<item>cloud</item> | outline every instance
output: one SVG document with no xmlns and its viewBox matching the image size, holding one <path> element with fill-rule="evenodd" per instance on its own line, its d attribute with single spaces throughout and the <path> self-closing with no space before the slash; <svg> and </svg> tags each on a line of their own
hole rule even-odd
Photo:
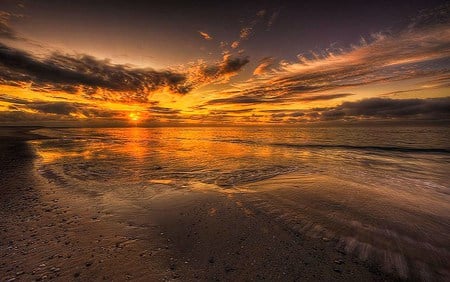
<svg viewBox="0 0 450 282">
<path fill-rule="evenodd" d="M 17 104 L 24 104 L 28 103 L 28 100 L 23 99 L 16 97 L 5 94 L 0 94 L 0 102 L 12 103 Z"/>
<path fill-rule="evenodd" d="M 258 65 L 253 72 L 254 75 L 261 75 L 265 73 L 270 70 L 270 69 L 273 65 L 273 58 L 271 57 L 268 57 L 261 59 Z"/>
<path fill-rule="evenodd" d="M 280 10 L 273 12 L 269 19 L 267 23 L 267 29 L 270 29 L 272 27 L 279 16 L 280 12 Z"/>
<path fill-rule="evenodd" d="M 265 120 L 271 123 L 297 123 L 320 122 L 338 122 L 349 121 L 354 122 L 377 121 L 408 121 L 412 122 L 419 121 L 444 122 L 450 121 L 450 97 L 442 98 L 412 99 L 369 98 L 351 102 L 347 101 L 333 107 L 322 108 L 304 109 L 300 110 L 296 109 L 277 109 L 259 110 L 259 112 Z"/>
<path fill-rule="evenodd" d="M 217 105 L 224 104 L 222 105 L 231 104 L 257 104 L 269 102 L 268 100 L 262 99 L 255 97 L 239 96 L 236 96 L 227 98 L 222 98 L 214 99 L 209 101 L 204 105 Z"/>
<path fill-rule="evenodd" d="M 19 122 L 27 122 L 27 123 L 31 121 L 39 122 L 52 120 L 52 117 L 50 117 L 44 114 L 40 114 L 25 112 L 18 110 L 11 110 L 9 111 L 0 111 L 0 123 L 12 123 L 16 124 Z M 56 120 L 60 120 L 59 118 Z"/>
<path fill-rule="evenodd" d="M 240 34 L 240 39 L 247 39 L 250 35 L 252 31 L 253 27 L 245 27 L 241 29 Z"/>
<path fill-rule="evenodd" d="M 413 99 L 368 98 L 356 101 L 351 101 L 343 102 L 333 107 L 302 109 L 284 109 L 280 108 L 272 109 L 263 109 L 253 108 L 250 110 L 244 108 L 244 112 L 251 111 L 259 113 L 258 118 L 254 119 L 255 122 L 268 121 L 272 123 L 318 122 L 339 121 L 407 121 L 423 120 L 432 121 L 450 121 L 450 97 L 445 97 L 441 98 Z M 273 104 L 273 101 L 266 101 L 249 97 L 236 97 L 232 98 L 217 99 L 209 101 L 207 105 L 222 105 L 235 104 L 248 105 L 264 103 Z M 328 95 L 330 100 L 334 98 L 330 95 Z M 222 113 L 228 113 L 225 109 Z"/>
<path fill-rule="evenodd" d="M 253 33 L 255 28 L 259 23 L 263 21 L 266 16 L 267 12 L 267 11 L 263 9 L 258 11 L 254 17 L 246 26 L 242 27 L 239 33 L 239 39 L 232 42 L 232 44 L 230 45 L 232 49 L 236 49 L 240 46 L 242 41 L 247 40 Z"/>
<path fill-rule="evenodd" d="M 252 108 L 250 109 L 229 109 L 213 110 L 208 113 L 211 115 L 219 115 L 236 114 L 240 114 L 252 112 L 254 109 Z"/>
<path fill-rule="evenodd" d="M 258 17 L 261 18 L 265 16 L 267 12 L 266 10 L 262 9 L 260 10 L 256 13 L 257 18 Z"/>
<path fill-rule="evenodd" d="M 342 119 L 349 118 L 375 118 L 388 119 L 411 118 L 419 119 L 442 120 L 450 119 L 450 97 L 446 97 L 444 98 L 412 99 L 371 98 L 353 102 L 345 102 L 332 109 L 327 110 L 320 112 L 320 118 L 323 120 Z"/>
<path fill-rule="evenodd" d="M 303 97 L 321 93 L 327 95 L 332 92 L 348 91 L 350 87 L 364 86 L 384 82 L 391 82 L 419 78 L 431 81 L 443 78 L 447 81 L 439 82 L 441 86 L 448 85 L 448 61 L 450 57 L 450 47 L 449 10 L 447 6 L 447 10 L 439 9 L 439 20 L 428 21 L 419 25 L 414 25 L 394 33 L 377 33 L 346 49 L 333 46 L 323 51 L 300 54 L 297 61 L 290 62 L 282 61 L 278 66 L 270 68 L 271 72 L 266 72 L 270 63 L 263 60 L 253 73 L 258 76 L 241 83 L 235 84 L 234 88 L 224 93 L 230 101 L 254 103 L 261 102 L 266 103 L 284 101 L 301 101 Z"/>
<path fill-rule="evenodd" d="M 431 25 L 444 24 L 448 24 L 449 18 L 450 3 L 447 2 L 446 4 L 440 5 L 434 8 L 421 10 L 415 17 L 413 17 L 408 27 L 410 29 L 425 28 Z"/>
<path fill-rule="evenodd" d="M 222 60 L 213 65 L 209 65 L 202 63 L 189 67 L 188 80 L 196 84 L 200 83 L 225 82 L 229 80 L 233 76 L 237 74 L 250 60 L 246 57 L 233 57 L 228 54 L 223 56 Z"/>
<path fill-rule="evenodd" d="M 80 119 L 80 114 L 77 116 L 61 114 L 47 113 L 43 111 L 25 111 L 21 108 L 4 111 L 0 111 L 0 123 L 29 125 L 33 124 L 46 125 L 44 124 L 63 125 L 61 124 L 68 125 L 78 126 L 84 122 L 90 122 L 90 124 L 101 121 L 105 124 L 110 124 L 115 121 L 122 121 L 122 126 L 124 123 L 124 117 L 118 117 L 117 113 L 105 110 L 91 109 L 79 109 L 87 115 L 84 117 L 95 117 L 95 119 Z"/>
<path fill-rule="evenodd" d="M 211 67 L 208 69 L 212 70 L 215 75 L 224 75 L 233 74 L 237 72 L 250 61 L 249 60 L 248 58 L 232 58 L 231 56 L 227 55 L 228 56 L 224 56 L 222 63 L 220 64 L 216 67 Z"/>
<path fill-rule="evenodd" d="M 152 113 L 167 115 L 170 114 L 178 114 L 180 111 L 176 109 L 173 109 L 165 107 L 156 106 L 152 106 L 148 108 L 148 111 Z"/>
<path fill-rule="evenodd" d="M 31 103 L 27 105 L 27 108 L 30 109 L 38 111 L 44 113 L 56 114 L 61 115 L 69 115 L 72 113 L 77 113 L 78 109 L 74 103 L 62 102 L 40 102 L 38 103 Z"/>
<path fill-rule="evenodd" d="M 46 92 L 57 91 L 62 91 L 73 94 L 80 92 L 88 99 L 101 99 L 119 101 L 147 102 L 149 94 L 166 89 L 175 94 L 186 94 L 200 84 L 220 80 L 225 80 L 234 75 L 248 62 L 248 58 L 232 58 L 228 55 L 224 56 L 223 60 L 213 65 L 203 64 L 179 71 L 165 70 L 159 71 L 147 68 L 136 68 L 126 65 L 114 64 L 107 60 L 101 60 L 88 55 L 69 55 L 58 53 L 53 53 L 47 57 L 40 58 L 24 51 L 9 47 L 0 43 L 0 83 L 10 85 L 18 86 L 30 83 L 32 89 Z M 199 76 L 193 76 L 196 71 Z"/>
<path fill-rule="evenodd" d="M 19 37 L 15 31 L 11 28 L 9 23 L 11 18 L 16 16 L 12 14 L 4 11 L 0 11 L 0 38 L 9 39 L 19 39 Z"/>
<path fill-rule="evenodd" d="M 272 104 L 292 102 L 294 100 L 290 97 L 265 97 L 262 93 L 259 97 L 255 96 L 252 97 L 247 95 L 238 95 L 226 98 L 213 99 L 204 104 L 206 105 L 231 104 L 251 104 L 255 105 L 260 104 Z M 330 100 L 347 97 L 354 94 L 348 93 L 339 93 L 337 94 L 332 94 L 316 95 L 310 96 L 306 95 L 301 97 L 296 97 L 295 100 L 297 102 L 304 102 L 319 101 Z"/>
<path fill-rule="evenodd" d="M 17 98 L 6 94 L 0 94 L 0 102 L 5 102 L 9 104 L 8 108 L 11 110 L 8 114 L 4 114 L 4 117 L 11 117 L 17 114 L 16 111 L 27 113 L 19 116 L 24 120 L 25 117 L 33 117 L 33 116 L 41 118 L 47 116 L 54 120 L 56 115 L 66 119 L 69 117 L 73 118 L 102 117 L 117 117 L 119 113 L 106 109 L 99 108 L 95 105 L 84 103 L 61 101 L 30 100 Z M 29 119 L 33 121 L 33 118 Z"/>
<path fill-rule="evenodd" d="M 169 71 L 157 71 L 150 69 L 138 69 L 123 65 L 112 64 L 107 60 L 99 60 L 91 56 L 85 55 L 71 56 L 55 53 L 44 59 L 37 58 L 26 52 L 22 51 L 0 44 L 0 79 L 3 84 L 7 84 L 20 82 L 33 83 L 37 85 L 49 85 L 55 89 L 59 89 L 63 91 L 71 87 L 78 87 L 83 86 L 89 88 L 100 88 L 113 91 L 123 92 L 126 94 L 135 93 L 128 97 L 140 101 L 145 101 L 149 93 L 166 87 L 175 93 L 183 94 L 187 93 L 190 89 L 185 83 L 187 78 L 182 74 Z"/>
<path fill-rule="evenodd" d="M 347 97 L 353 95 L 355 95 L 351 93 L 339 93 L 335 94 L 323 94 L 319 95 L 307 96 L 300 97 L 295 100 L 299 101 L 317 101 L 330 100 Z"/>
<path fill-rule="evenodd" d="M 240 43 L 239 41 L 233 41 L 231 45 L 232 48 L 235 49 L 239 47 Z"/>
<path fill-rule="evenodd" d="M 206 40 L 212 40 L 213 38 L 207 33 L 202 31 L 198 31 L 201 36 Z"/>
</svg>

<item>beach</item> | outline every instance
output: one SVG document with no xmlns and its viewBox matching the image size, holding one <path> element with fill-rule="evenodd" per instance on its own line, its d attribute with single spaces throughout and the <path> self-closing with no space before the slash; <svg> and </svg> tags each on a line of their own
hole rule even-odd
<svg viewBox="0 0 450 282">
<path fill-rule="evenodd" d="M 444 201 L 448 196 L 437 191 L 420 198 L 407 191 L 397 191 L 394 199 L 391 192 L 376 189 L 375 185 L 359 192 L 361 196 L 354 196 L 358 184 L 345 178 L 323 179 L 317 171 L 306 176 L 300 172 L 283 167 L 274 173 L 274 169 L 242 171 L 227 178 L 223 172 L 217 176 L 198 174 L 175 178 L 172 171 L 165 172 L 164 162 L 160 167 L 145 161 L 144 149 L 138 140 L 145 139 L 142 131 L 131 131 L 130 143 L 118 145 L 125 147 L 134 164 L 151 171 L 140 171 L 125 160 L 108 163 L 110 154 L 94 153 L 95 144 L 90 140 L 89 150 L 77 151 L 76 157 L 83 156 L 83 162 L 71 162 L 69 158 L 72 154 L 67 136 L 78 136 L 84 142 L 86 134 L 79 135 L 63 133 L 40 135 L 28 133 L 30 129 L 3 129 L 1 137 L 1 229 L 0 276 L 3 281 L 42 281 L 46 280 L 67 281 L 165 281 L 169 280 L 192 281 L 251 281 L 258 280 L 281 281 L 357 281 L 416 280 L 445 281 L 448 277 L 448 240 L 445 235 L 448 206 Z M 63 154 L 64 160 L 49 149 L 52 142 L 64 142 Z M 116 167 L 130 164 L 130 170 L 140 172 L 139 177 L 127 170 L 123 171 Z M 418 231 L 425 227 L 436 236 L 428 238 Z M 369 208 L 363 212 L 351 201 L 362 202 Z M 416 216 L 426 219 L 408 224 L 404 222 Z M 390 208 L 395 217 L 387 218 L 382 211 Z M 92 160 L 105 163 L 95 168 L 88 165 Z M 340 193 L 332 196 L 337 187 Z M 404 200 L 400 205 L 395 199 Z M 124 179 L 122 173 L 130 178 Z"/>
<path fill-rule="evenodd" d="M 378 1 L 115 1 L 0 0 L 0 282 L 27 281 L 336 281 L 403 281 L 450 282 L 450 0 Z"/>
</svg>

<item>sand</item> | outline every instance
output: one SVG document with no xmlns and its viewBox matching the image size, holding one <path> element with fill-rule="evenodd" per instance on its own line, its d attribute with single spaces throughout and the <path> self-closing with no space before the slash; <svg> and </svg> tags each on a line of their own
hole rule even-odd
<svg viewBox="0 0 450 282">
<path fill-rule="evenodd" d="M 249 206 L 246 194 L 230 190 L 219 191 L 205 187 L 193 186 L 159 192 L 146 201 L 146 208 L 128 203 L 101 202 L 87 194 L 59 188 L 38 175 L 33 164 L 36 157 L 27 141 L 40 136 L 27 133 L 29 129 L 10 128 L 0 133 L 0 219 L 0 281 L 41 281 L 45 280 L 68 281 L 125 281 L 164 281 L 169 280 L 192 281 L 249 281 L 258 280 L 281 281 L 372 281 L 397 280 L 396 276 L 383 273 L 376 265 L 372 265 L 344 252 L 336 246 L 336 242 L 327 238 L 314 238 L 295 230 L 276 217 Z"/>
</svg>

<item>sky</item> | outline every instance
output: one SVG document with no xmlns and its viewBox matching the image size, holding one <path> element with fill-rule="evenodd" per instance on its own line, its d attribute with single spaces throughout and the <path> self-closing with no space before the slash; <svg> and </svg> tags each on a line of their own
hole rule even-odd
<svg viewBox="0 0 450 282">
<path fill-rule="evenodd" d="M 65 1 L 1 0 L 0 5 L 0 125 L 92 126 L 211 125 L 258 125 L 262 124 L 291 125 L 332 123 L 387 122 L 410 122 L 426 121 L 444 123 L 450 122 L 450 4 L 446 1 L 427 0 L 423 1 L 215 1 Z"/>
</svg>

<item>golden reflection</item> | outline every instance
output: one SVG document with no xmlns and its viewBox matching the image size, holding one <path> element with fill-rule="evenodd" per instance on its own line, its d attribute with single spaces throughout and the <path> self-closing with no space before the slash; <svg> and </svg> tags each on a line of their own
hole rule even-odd
<svg viewBox="0 0 450 282">
<path fill-rule="evenodd" d="M 138 165 L 138 163 L 148 163 L 148 167 L 166 167 L 168 163 L 184 172 L 189 169 L 199 171 L 210 168 L 219 163 L 223 170 L 229 172 L 242 169 L 245 165 L 251 165 L 257 158 L 270 159 L 277 158 L 290 159 L 294 157 L 291 150 L 282 150 L 277 146 L 269 146 L 273 143 L 277 143 L 272 130 L 257 130 L 249 132 L 241 128 L 235 129 L 223 128 L 211 130 L 211 128 L 151 128 L 132 127 L 117 129 L 87 129 L 76 131 L 84 137 L 63 144 L 59 151 L 54 149 L 58 146 L 45 146 L 38 145 L 38 152 L 46 162 L 56 162 L 63 157 L 72 159 L 79 158 L 101 161 L 119 158 L 132 162 L 128 165 Z M 310 137 L 306 133 L 302 133 L 300 139 L 295 139 L 288 134 L 290 142 L 308 142 Z M 296 151 L 295 157 L 308 158 L 309 151 Z M 73 134 L 72 129 L 61 134 Z M 248 138 L 245 134 L 251 134 L 252 138 Z M 54 141 L 40 141 L 44 143 L 48 142 L 58 142 Z"/>
<path fill-rule="evenodd" d="M 153 179 L 148 181 L 149 183 L 160 184 L 165 184 L 167 185 L 172 183 L 172 180 L 168 179 Z"/>
<path fill-rule="evenodd" d="M 90 159 L 91 157 L 91 151 L 87 150 L 83 152 L 72 152 L 63 150 L 57 151 L 59 150 L 50 150 L 52 151 L 39 150 L 38 153 L 44 163 L 52 163 L 57 161 L 60 159 L 70 157 L 68 158 L 82 157 L 85 159 Z"/>
<path fill-rule="evenodd" d="M 150 149 L 149 147 L 145 145 L 145 142 L 148 138 L 147 134 L 146 129 L 137 127 L 133 128 L 129 128 L 128 130 L 120 130 L 120 134 L 125 134 L 125 143 L 123 147 L 118 149 L 127 155 L 131 156 L 137 160 L 142 160 L 147 154 Z"/>
</svg>

